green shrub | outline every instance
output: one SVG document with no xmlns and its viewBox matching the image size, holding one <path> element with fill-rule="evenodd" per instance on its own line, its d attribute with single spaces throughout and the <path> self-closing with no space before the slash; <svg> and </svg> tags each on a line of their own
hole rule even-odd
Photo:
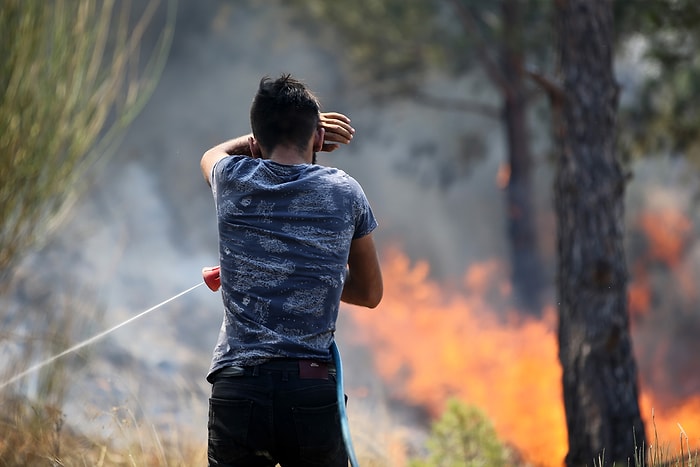
<svg viewBox="0 0 700 467">
<path fill-rule="evenodd" d="M 445 411 L 441 418 L 432 425 L 430 436 L 426 443 L 428 458 L 411 460 L 410 467 L 469 467 L 478 466 L 483 467 L 512 465 L 511 456 L 508 449 L 499 440 L 492 424 L 481 410 L 476 407 L 467 405 L 453 398 L 448 403 Z"/>
</svg>

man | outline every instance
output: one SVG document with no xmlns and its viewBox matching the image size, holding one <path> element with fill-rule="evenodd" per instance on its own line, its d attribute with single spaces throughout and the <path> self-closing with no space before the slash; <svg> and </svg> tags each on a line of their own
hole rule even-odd
<svg viewBox="0 0 700 467">
<path fill-rule="evenodd" d="M 347 116 L 337 113 L 321 113 L 318 101 L 302 83 L 285 74 L 276 80 L 263 77 L 250 110 L 252 134 L 227 141 L 207 151 L 201 159 L 201 169 L 214 194 L 219 232 L 220 271 L 224 318 L 207 380 L 213 384 L 210 401 L 208 458 L 210 466 L 348 466 L 339 420 L 335 373 L 330 353 L 340 301 L 373 308 L 379 304 L 383 291 L 381 273 L 372 233 L 377 224 L 360 184 L 341 170 L 315 165 L 315 151 L 332 151 L 351 141 L 354 131 Z"/>
</svg>

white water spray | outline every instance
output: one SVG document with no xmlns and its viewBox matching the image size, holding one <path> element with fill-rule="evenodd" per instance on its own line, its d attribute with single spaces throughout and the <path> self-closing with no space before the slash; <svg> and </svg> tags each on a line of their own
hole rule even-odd
<svg viewBox="0 0 700 467">
<path fill-rule="evenodd" d="M 34 365 L 22 372 L 14 376 L 10 379 L 0 384 L 1 389 L 29 374 L 43 367 L 72 352 L 91 344 L 122 327 L 134 321 L 155 310 L 205 284 L 205 281 L 200 283 L 187 289 L 146 310 L 119 324 L 81 342 L 39 363 Z"/>
</svg>

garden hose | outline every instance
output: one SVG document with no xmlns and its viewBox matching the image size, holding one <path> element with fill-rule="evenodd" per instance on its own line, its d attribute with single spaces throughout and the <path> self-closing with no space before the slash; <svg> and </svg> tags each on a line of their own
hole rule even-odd
<svg viewBox="0 0 700 467">
<path fill-rule="evenodd" d="M 340 353 L 336 343 L 334 341 L 331 346 L 331 350 L 336 369 L 336 373 L 337 385 L 336 383 L 340 422 L 342 434 L 348 457 L 351 467 L 360 467 L 355 454 L 350 431 L 349 422 L 346 411 L 346 407 L 344 390 L 342 364 Z"/>
</svg>

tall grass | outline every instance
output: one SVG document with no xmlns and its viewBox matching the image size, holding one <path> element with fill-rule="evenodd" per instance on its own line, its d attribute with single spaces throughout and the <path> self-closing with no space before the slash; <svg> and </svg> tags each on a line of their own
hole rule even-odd
<svg viewBox="0 0 700 467">
<path fill-rule="evenodd" d="M 31 265 L 17 274 L 17 265 L 22 254 L 42 243 L 77 193 L 87 184 L 87 169 L 110 153 L 153 90 L 163 68 L 171 40 L 176 6 L 175 0 L 132 2 L 125 0 L 52 0 L 3 0 L 0 12 L 0 223 L 0 381 L 67 346 L 100 319 L 100 308 L 80 303 L 81 294 L 59 293 L 40 281 L 31 281 L 45 265 Z M 108 465 L 114 453 L 109 443 L 88 438 L 70 429 L 61 410 L 69 383 L 70 361 L 60 360 L 25 382 L 0 391 L 0 465 Z M 161 3 L 166 5 L 168 16 L 152 49 L 143 53 L 144 39 Z M 110 465 L 134 465 L 133 461 L 124 460 Z M 12 291 L 13 300 L 2 301 L 7 292 Z"/>
<path fill-rule="evenodd" d="M 88 347 L 79 353 L 70 354 L 0 389 L 0 467 L 39 466 L 206 466 L 206 447 L 185 432 L 185 428 L 150 421 L 143 406 L 133 403 L 144 382 L 135 375 L 135 384 L 130 386 L 132 372 L 126 369 L 121 376 L 110 375 L 109 383 L 99 370 L 84 372 L 94 363 L 101 363 L 92 357 L 95 349 Z M 3 324 L 14 331 L 4 331 L 0 344 L 0 383 L 8 381 L 42 359 L 55 355 L 87 336 L 92 336 L 101 325 L 99 300 L 92 293 L 80 288 L 78 284 L 64 284 L 65 290 L 43 288 L 45 278 L 39 272 L 30 277 L 22 270 L 12 287 L 27 300 L 5 319 Z M 205 408 L 207 398 L 189 394 L 193 388 L 177 386 L 175 406 L 183 407 L 197 398 Z M 66 409 L 74 412 L 71 419 L 66 413 Z"/>
<path fill-rule="evenodd" d="M 679 433 L 679 449 L 677 451 L 668 445 L 662 445 L 659 441 L 658 433 L 655 421 L 655 413 L 652 409 L 652 423 L 654 434 L 654 443 L 648 447 L 640 447 L 634 461 L 634 467 L 700 467 L 700 453 L 697 447 L 692 449 L 689 445 L 689 440 L 688 436 L 680 423 L 678 423 Z"/>
<path fill-rule="evenodd" d="M 163 467 L 168 466 L 185 467 L 206 465 L 206 444 L 179 433 L 177 427 L 160 428 L 135 414 L 129 407 L 115 407 L 103 412 L 113 427 L 111 436 L 100 436 L 93 433 L 86 434 L 74 429 L 59 408 L 4 394 L 0 401 L 0 467 L 33 466 Z M 379 408 L 354 404 L 354 409 L 350 412 L 354 442 L 360 465 L 364 467 L 456 467 L 469 466 L 498 467 L 531 465 L 510 448 L 500 442 L 488 419 L 477 409 L 457 401 L 451 401 L 442 417 L 433 424 L 422 448 L 410 455 L 409 434 L 395 426 L 388 412 Z M 679 445 L 675 448 L 659 445 L 656 430 L 653 445 L 640 448 L 638 455 L 624 465 L 628 467 L 700 467 L 700 456 L 697 449 L 688 445 L 688 436 L 679 425 Z M 598 458 L 591 460 L 591 467 L 600 467 L 619 464 L 609 463 L 603 451 Z M 551 465 L 562 465 L 563 459 L 552 459 Z"/>
<path fill-rule="evenodd" d="M 119 436 L 104 438 L 91 434 L 83 434 L 71 427 L 60 408 L 45 404 L 31 402 L 25 399 L 4 397 L 0 403 L 2 407 L 0 418 L 0 466 L 6 467 L 35 466 L 88 466 L 92 467 L 109 466 L 180 466 L 185 467 L 206 465 L 206 447 L 190 441 L 186 438 L 178 438 L 158 432 L 153 426 L 138 421 L 130 411 L 130 418 L 123 418 L 123 410 L 112 410 L 112 421 Z"/>
</svg>

